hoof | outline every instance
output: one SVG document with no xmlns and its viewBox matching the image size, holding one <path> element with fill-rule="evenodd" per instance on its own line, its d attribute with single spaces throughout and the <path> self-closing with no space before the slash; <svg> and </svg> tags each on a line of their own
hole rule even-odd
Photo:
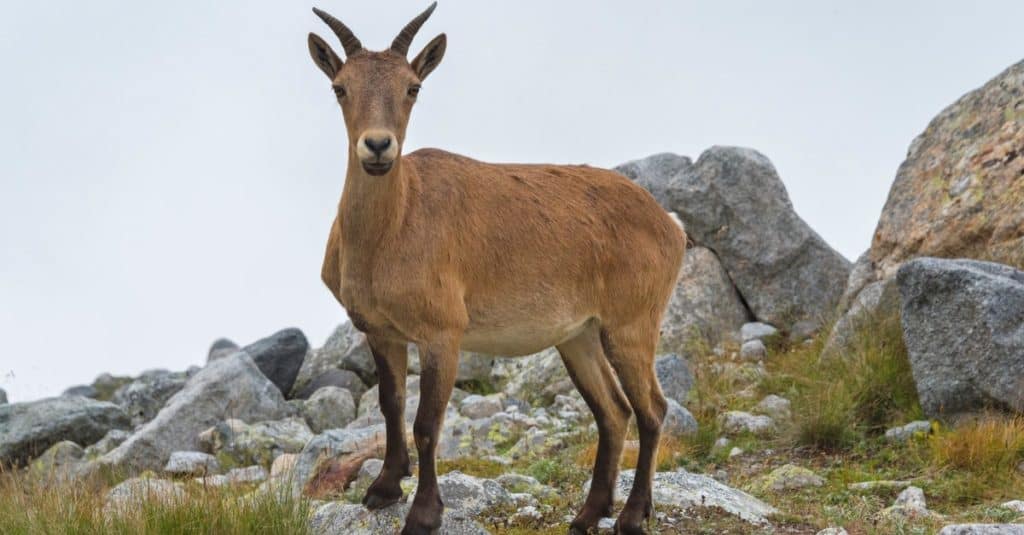
<svg viewBox="0 0 1024 535">
<path fill-rule="evenodd" d="M 643 535 L 646 531 L 647 523 L 653 515 L 653 511 L 649 502 L 646 504 L 638 506 L 629 504 L 622 510 L 615 524 L 614 532 L 618 535 Z"/>
<path fill-rule="evenodd" d="M 374 483 L 367 491 L 362 501 L 363 505 L 370 510 L 376 510 L 381 509 L 396 503 L 402 499 L 403 495 L 401 487 L 396 485 L 392 488 L 383 485 L 379 486 Z"/>
</svg>

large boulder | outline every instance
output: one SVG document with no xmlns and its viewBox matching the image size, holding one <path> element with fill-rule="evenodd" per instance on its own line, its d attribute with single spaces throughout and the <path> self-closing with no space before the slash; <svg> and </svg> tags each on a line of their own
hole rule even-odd
<svg viewBox="0 0 1024 535">
<path fill-rule="evenodd" d="M 139 426 L 154 418 L 172 396 L 184 387 L 187 380 L 187 372 L 172 372 L 165 370 L 151 370 L 143 373 L 135 380 L 122 386 L 115 391 L 111 399 L 115 403 L 121 406 L 129 414 L 133 426 Z"/>
<path fill-rule="evenodd" d="M 309 398 L 318 390 L 325 387 L 331 386 L 343 388 L 350 391 L 354 399 L 359 399 L 367 389 L 368 387 L 356 373 L 349 370 L 336 369 L 331 368 L 316 376 L 310 380 L 302 383 L 302 388 L 293 387 L 291 395 L 291 399 L 299 399 L 304 400 Z M 300 384 L 297 380 L 296 385 Z"/>
<path fill-rule="evenodd" d="M 758 319 L 786 329 L 804 331 L 807 325 L 818 325 L 830 315 L 839 300 L 850 270 L 850 263 L 832 248 L 796 214 L 783 184 L 771 162 L 763 155 L 751 149 L 715 146 L 704 152 L 694 165 L 685 157 L 662 154 L 620 166 L 617 170 L 650 190 L 663 207 L 676 213 L 682 221 L 690 238 L 696 243 L 714 251 L 751 312 Z"/>
<path fill-rule="evenodd" d="M 228 419 L 200 433 L 198 440 L 202 451 L 214 454 L 233 465 L 240 466 L 257 465 L 270 466 L 275 459 L 282 455 L 299 453 L 314 435 L 302 418 L 293 417 L 283 419 L 258 422 L 250 424 L 237 419 Z"/>
<path fill-rule="evenodd" d="M 310 532 L 316 535 L 333 535 L 337 534 L 356 535 L 375 535 L 385 533 L 398 533 L 404 525 L 404 521 L 412 502 L 398 503 L 376 511 L 371 511 L 361 504 L 351 504 L 339 502 L 329 502 L 320 506 L 310 516 Z M 474 515 L 446 507 L 442 515 L 442 526 L 440 532 L 449 535 L 486 535 L 491 533 L 477 521 Z"/>
<path fill-rule="evenodd" d="M 310 352 L 299 371 L 293 386 L 293 397 L 297 397 L 301 393 L 308 393 L 307 397 L 313 393 L 309 388 L 311 383 L 330 370 L 347 370 L 358 375 L 365 384 L 372 385 L 377 383 L 375 363 L 364 333 L 360 332 L 348 321 L 337 327 L 328 338 L 323 346 Z"/>
<path fill-rule="evenodd" d="M 303 416 L 313 433 L 319 433 L 328 429 L 343 428 L 356 418 L 356 404 L 350 391 L 338 387 L 330 386 L 318 390 L 307 400 L 303 403 L 301 411 Z"/>
<path fill-rule="evenodd" d="M 21 465 L 41 454 L 56 443 L 67 440 L 82 446 L 87 446 L 101 439 L 112 429 L 125 429 L 129 427 L 129 418 L 122 409 L 113 403 L 97 401 L 89 398 L 65 396 L 28 402 L 0 405 L 0 465 Z"/>
<path fill-rule="evenodd" d="M 822 355 L 829 356 L 841 356 L 855 344 L 858 331 L 862 331 L 877 324 L 884 319 L 897 317 L 899 313 L 899 294 L 894 276 L 884 279 L 868 283 L 853 296 L 845 311 L 838 318 L 822 350 Z"/>
<path fill-rule="evenodd" d="M 287 395 L 291 392 L 309 348 L 308 342 L 304 334 L 298 328 L 285 329 L 251 344 L 241 350 L 250 355 L 261 372 L 276 385 L 282 394 Z"/>
<path fill-rule="evenodd" d="M 901 301 L 901 320 L 912 370 L 922 407 L 929 417 L 944 416 L 996 406 L 1024 413 L 1024 272 L 999 264 L 970 260 L 950 260 L 931 258 L 919 258 L 903 264 L 897 275 Z"/>
<path fill-rule="evenodd" d="M 687 250 L 678 282 L 668 305 L 662 322 L 659 352 L 692 353 L 692 342 L 699 341 L 715 345 L 727 339 L 735 338 L 735 334 L 749 318 L 749 313 L 718 258 L 712 250 L 697 246 Z"/>
<path fill-rule="evenodd" d="M 1024 60 L 1010 67 L 980 88 L 966 94 L 941 112 L 911 144 L 905 161 L 900 165 L 874 235 L 870 255 L 879 277 L 892 275 L 901 263 L 918 256 L 1014 259 L 1019 262 L 1024 241 L 1024 179 L 1024 78 Z"/>
<path fill-rule="evenodd" d="M 236 418 L 246 421 L 273 420 L 290 416 L 293 410 L 285 401 L 280 391 L 260 370 L 246 352 L 240 352 L 231 356 L 212 362 L 189 379 L 184 388 L 172 397 L 154 419 L 145 424 L 127 440 L 111 451 L 98 459 L 99 464 L 132 473 L 162 468 L 173 451 L 199 449 L 198 436 L 200 432 L 228 418 Z"/>
</svg>

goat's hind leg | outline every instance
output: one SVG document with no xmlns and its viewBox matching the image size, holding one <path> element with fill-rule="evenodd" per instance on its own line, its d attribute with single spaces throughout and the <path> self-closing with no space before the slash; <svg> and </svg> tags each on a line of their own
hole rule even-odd
<svg viewBox="0 0 1024 535">
<path fill-rule="evenodd" d="M 575 338 L 558 346 L 559 352 L 573 382 L 587 403 L 597 422 L 599 433 L 598 448 L 594 466 L 591 488 L 583 507 L 570 525 L 570 534 L 584 534 L 596 526 L 601 518 L 611 516 L 616 482 L 626 428 L 630 412 L 630 404 L 622 391 L 604 354 L 596 325 L 585 330 Z"/>
<path fill-rule="evenodd" d="M 385 419 L 386 437 L 386 447 L 384 463 L 381 472 L 368 489 L 362 503 L 370 510 L 383 508 L 399 501 L 404 496 L 400 486 L 401 478 L 412 475 L 406 440 L 404 416 L 406 388 L 407 362 L 407 344 L 370 336 L 368 340 L 375 362 L 379 379 L 379 399 L 381 411 Z"/>
</svg>

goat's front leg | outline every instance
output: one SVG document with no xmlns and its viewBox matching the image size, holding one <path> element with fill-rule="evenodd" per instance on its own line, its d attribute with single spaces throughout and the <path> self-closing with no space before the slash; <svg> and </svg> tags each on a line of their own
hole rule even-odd
<svg viewBox="0 0 1024 535">
<path fill-rule="evenodd" d="M 418 410 L 413 429 L 415 442 L 419 457 L 419 472 L 418 487 L 401 535 L 426 535 L 440 529 L 443 504 L 438 490 L 435 458 L 438 440 L 448 402 L 452 393 L 457 373 L 459 350 L 459 336 L 452 335 L 436 342 L 420 346 L 421 377 L 420 386 L 421 390 Z"/>
<path fill-rule="evenodd" d="M 385 419 L 386 435 L 386 448 L 383 469 L 367 491 L 362 503 L 369 509 L 378 509 L 398 502 L 403 494 L 400 484 L 402 478 L 411 475 L 411 468 L 406 443 L 404 414 L 406 391 L 407 359 L 407 344 L 368 335 L 368 340 L 377 369 L 380 409 Z"/>
</svg>

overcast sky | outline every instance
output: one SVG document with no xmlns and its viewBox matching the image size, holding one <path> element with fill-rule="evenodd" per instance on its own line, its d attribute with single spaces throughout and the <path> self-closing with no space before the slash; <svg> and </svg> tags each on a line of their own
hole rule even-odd
<svg viewBox="0 0 1024 535">
<path fill-rule="evenodd" d="M 134 374 L 151 367 L 178 369 L 203 362 L 210 341 L 224 335 L 244 344 L 287 326 L 299 326 L 317 346 L 344 314 L 318 280 L 323 247 L 342 187 L 346 159 L 343 123 L 328 82 L 307 56 L 306 35 L 312 29 L 336 44 L 333 34 L 301 2 L 239 1 L 206 2 L 9 2 L 0 23 L 0 384 L 14 401 L 53 395 L 104 372 Z M 492 161 L 584 163 L 605 167 L 666 150 L 695 157 L 712 144 L 748 145 L 766 154 L 780 171 L 798 212 L 834 247 L 851 259 L 866 249 L 893 176 L 910 142 L 939 110 L 1024 56 L 1020 32 L 1023 2 L 644 2 L 443 0 L 413 46 L 413 53 L 442 30 L 450 39 L 445 60 L 425 84 L 411 122 L 406 150 L 430 145 Z M 385 48 L 403 24 L 427 5 L 427 1 L 365 2 L 323 0 L 321 6 L 345 21 L 369 48 Z"/>
</svg>

